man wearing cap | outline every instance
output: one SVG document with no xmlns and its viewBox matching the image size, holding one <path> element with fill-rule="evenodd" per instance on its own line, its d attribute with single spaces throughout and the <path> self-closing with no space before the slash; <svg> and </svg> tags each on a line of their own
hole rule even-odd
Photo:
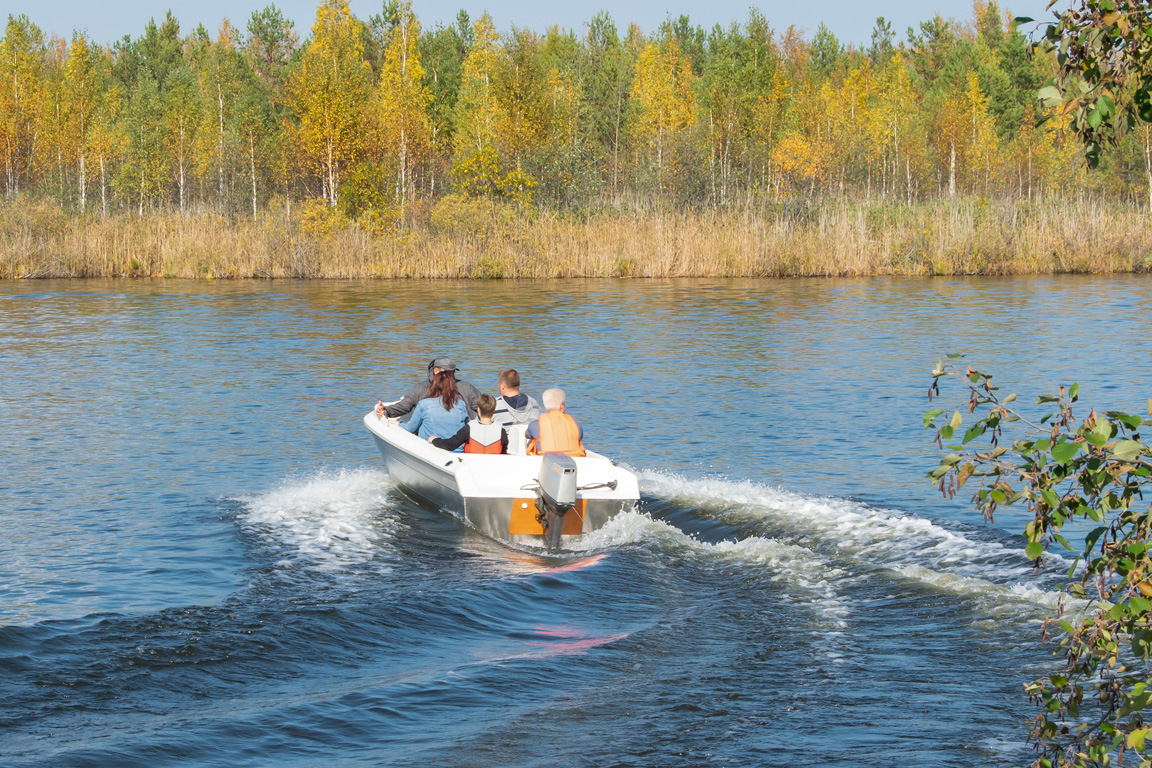
<svg viewBox="0 0 1152 768">
<path fill-rule="evenodd" d="M 386 413 L 389 418 L 407 417 L 419 401 L 427 397 L 430 385 L 435 375 L 443 371 L 451 371 L 455 375 L 458 365 L 449 357 L 437 357 L 428 363 L 427 381 L 413 385 L 401 400 L 386 406 L 382 401 L 377 402 L 376 413 L 379 418 Z M 457 394 L 464 399 L 470 418 L 476 418 L 476 401 L 481 393 L 471 383 L 456 379 Z"/>
</svg>

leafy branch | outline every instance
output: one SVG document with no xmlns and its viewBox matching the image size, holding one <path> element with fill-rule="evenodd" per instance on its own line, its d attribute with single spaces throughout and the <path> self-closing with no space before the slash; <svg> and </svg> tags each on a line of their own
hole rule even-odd
<svg viewBox="0 0 1152 768">
<path fill-rule="evenodd" d="M 1044 35 L 1033 46 L 1056 57 L 1057 71 L 1051 85 L 1040 90 L 1039 97 L 1051 116 L 1068 117 L 1071 128 L 1084 143 L 1087 162 L 1093 168 L 1099 163 L 1104 146 L 1116 146 L 1125 133 L 1140 121 L 1152 123 L 1152 7 L 1143 0 L 1076 0 L 1068 9 L 1056 14 L 1056 21 L 1041 25 Z M 1033 22 L 1032 18 L 1020 17 L 1014 21 L 1018 24 Z"/>
<path fill-rule="evenodd" d="M 1073 411 L 1079 401 L 1079 385 L 1060 386 L 1056 394 L 1038 396 L 1035 404 L 1052 409 L 1037 419 L 1020 412 L 1015 393 L 1002 396 L 989 375 L 954 361 L 961 356 L 949 355 L 949 363 L 937 363 L 928 392 L 929 401 L 940 401 L 943 384 L 960 395 L 953 405 L 930 409 L 922 418 L 926 429 L 936 429 L 935 442 L 946 454 L 928 476 L 949 499 L 975 478 L 980 483 L 971 498 L 988 522 L 1001 507 L 1021 506 L 1032 515 L 1024 531 L 1026 556 L 1040 567 L 1052 542 L 1075 555 L 1063 592 L 1085 604 L 1083 610 L 1065 618 L 1063 595 L 1056 614 L 1044 623 L 1042 639 L 1059 636 L 1057 654 L 1063 667 L 1024 686 L 1029 698 L 1040 707 L 1029 736 L 1037 752 L 1033 765 L 1045 768 L 1089 768 L 1121 761 L 1126 750 L 1136 754 L 1142 766 L 1152 767 L 1152 750 L 1144 747 L 1152 727 L 1144 715 L 1152 700 L 1152 510 L 1141 503 L 1152 486 L 1152 448 L 1141 441 L 1140 430 L 1152 420 L 1120 411 L 1090 412 L 1081 420 Z M 1096 523 L 1078 547 L 1061 532 L 1077 519 Z"/>
</svg>

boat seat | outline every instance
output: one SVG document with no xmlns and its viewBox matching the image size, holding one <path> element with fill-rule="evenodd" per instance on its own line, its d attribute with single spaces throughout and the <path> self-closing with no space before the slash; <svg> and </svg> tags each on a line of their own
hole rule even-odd
<svg viewBox="0 0 1152 768">
<path fill-rule="evenodd" d="M 526 455 L 527 445 L 526 431 L 528 425 L 524 424 L 507 425 L 506 428 L 508 435 L 508 444 L 507 455 Z"/>
</svg>

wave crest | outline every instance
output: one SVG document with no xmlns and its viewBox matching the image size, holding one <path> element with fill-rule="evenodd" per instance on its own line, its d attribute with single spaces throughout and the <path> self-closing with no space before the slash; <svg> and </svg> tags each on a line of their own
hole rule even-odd
<svg viewBox="0 0 1152 768">
<path fill-rule="evenodd" d="M 380 555 L 382 543 L 396 535 L 400 527 L 398 520 L 388 513 L 387 490 L 390 486 L 385 472 L 366 469 L 344 469 L 322 472 L 306 478 L 286 481 L 277 489 L 265 493 L 235 498 L 243 506 L 238 518 L 244 528 L 255 534 L 266 544 L 280 552 L 279 565 L 287 566 L 297 564 L 327 570 L 376 559 Z"/>
</svg>

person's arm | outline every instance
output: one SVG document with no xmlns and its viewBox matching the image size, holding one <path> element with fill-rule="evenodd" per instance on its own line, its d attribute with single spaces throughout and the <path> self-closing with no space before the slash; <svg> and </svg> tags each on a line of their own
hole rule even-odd
<svg viewBox="0 0 1152 768">
<path fill-rule="evenodd" d="M 406 393 L 402 399 L 390 405 L 385 405 L 385 411 L 388 417 L 394 418 L 399 417 L 412 412 L 423 397 L 426 387 L 422 385 L 415 385 Z"/>
<path fill-rule="evenodd" d="M 448 451 L 454 451 L 467 442 L 470 436 L 470 431 L 469 424 L 467 422 L 452 438 L 435 438 L 431 440 L 431 444 L 435 447 Z"/>
<path fill-rule="evenodd" d="M 466 408 L 469 418 L 475 418 L 478 416 L 477 401 L 481 393 L 477 388 L 469 383 L 464 382 L 468 387 L 462 387 Z"/>
<path fill-rule="evenodd" d="M 509 438 L 507 429 L 501 427 L 501 454 L 507 454 L 508 452 Z"/>
<path fill-rule="evenodd" d="M 530 440 L 539 439 L 539 418 L 529 423 L 526 429 L 526 438 Z"/>
</svg>

